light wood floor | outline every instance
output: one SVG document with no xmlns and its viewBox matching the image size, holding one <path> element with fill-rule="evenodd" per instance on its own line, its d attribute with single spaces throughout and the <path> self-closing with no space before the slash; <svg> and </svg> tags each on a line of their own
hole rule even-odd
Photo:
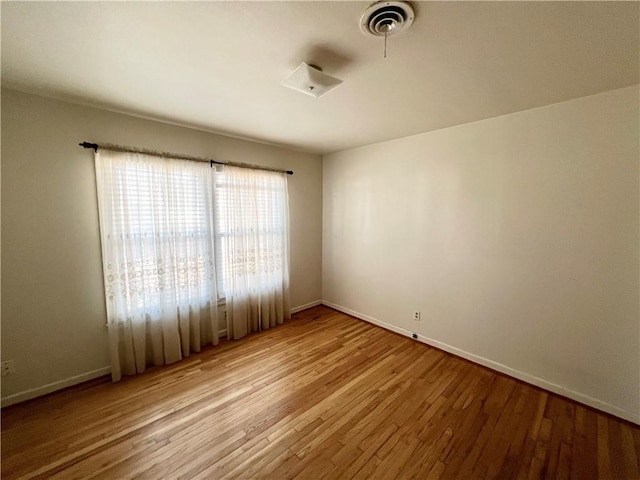
<svg viewBox="0 0 640 480">
<path fill-rule="evenodd" d="M 228 342 L 171 366 L 159 368 L 116 384 L 95 382 L 2 410 L 2 478 L 207 478 L 420 478 L 577 478 L 639 478 L 640 428 L 432 348 L 321 306 L 299 313 L 284 326 L 235 342 Z"/>
</svg>

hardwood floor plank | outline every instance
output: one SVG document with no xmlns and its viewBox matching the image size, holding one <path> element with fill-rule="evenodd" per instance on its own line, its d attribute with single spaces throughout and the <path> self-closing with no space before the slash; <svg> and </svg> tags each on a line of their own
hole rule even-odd
<svg viewBox="0 0 640 480">
<path fill-rule="evenodd" d="M 287 324 L 238 341 L 226 341 L 169 366 L 155 368 L 115 384 L 97 380 L 2 410 L 2 478 L 116 479 L 201 478 L 294 478 L 298 479 L 407 478 L 576 478 L 640 478 L 640 428 L 430 347 L 321 306 L 296 314 Z"/>
<path fill-rule="evenodd" d="M 374 458 L 376 453 L 381 446 L 386 443 L 389 438 L 399 429 L 395 424 L 391 423 L 382 431 L 373 436 L 373 438 L 368 447 L 364 451 L 357 447 L 362 453 L 359 454 L 357 460 L 350 464 L 344 467 L 345 464 L 336 463 L 336 473 L 338 473 L 340 478 L 353 478 Z M 343 469 L 342 473 L 340 473 L 339 469 Z"/>
<path fill-rule="evenodd" d="M 624 453 L 622 457 L 625 463 L 625 475 L 629 478 L 640 478 L 640 460 L 637 455 L 634 443 L 632 428 L 627 424 L 619 424 L 621 439 L 621 447 Z"/>
<path fill-rule="evenodd" d="M 598 467 L 598 473 L 600 478 L 614 478 L 611 462 L 609 447 L 610 446 L 609 439 L 609 425 L 607 420 L 604 416 L 598 415 L 597 420 L 597 437 L 598 441 L 597 445 Z"/>
</svg>

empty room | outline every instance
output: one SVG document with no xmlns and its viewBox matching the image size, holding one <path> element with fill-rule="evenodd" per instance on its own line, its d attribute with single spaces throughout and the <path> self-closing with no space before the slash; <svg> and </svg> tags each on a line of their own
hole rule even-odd
<svg viewBox="0 0 640 480">
<path fill-rule="evenodd" d="M 640 2 L 441 2 L 395 1 L 35 2 L 1 2 L 1 475 L 3 479 L 174 478 L 227 479 L 640 479 Z"/>
</svg>

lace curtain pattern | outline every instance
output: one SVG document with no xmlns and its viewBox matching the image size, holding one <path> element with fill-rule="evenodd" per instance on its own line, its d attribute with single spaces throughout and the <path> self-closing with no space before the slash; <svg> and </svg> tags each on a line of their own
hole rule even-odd
<svg viewBox="0 0 640 480">
<path fill-rule="evenodd" d="M 113 381 L 119 380 L 122 374 L 141 373 L 149 364 L 158 365 L 172 363 L 193 352 L 198 352 L 205 345 L 218 343 L 218 323 L 214 237 L 214 187 L 211 168 L 207 163 L 161 158 L 149 155 L 117 152 L 101 149 L 95 156 L 104 277 Z"/>
<path fill-rule="evenodd" d="M 287 181 L 285 173 L 269 172 L 227 166 L 220 169 L 216 175 L 216 235 L 219 259 L 219 287 L 226 297 L 227 325 L 228 338 L 238 339 L 249 333 L 272 327 L 289 318 L 289 219 Z"/>
</svg>

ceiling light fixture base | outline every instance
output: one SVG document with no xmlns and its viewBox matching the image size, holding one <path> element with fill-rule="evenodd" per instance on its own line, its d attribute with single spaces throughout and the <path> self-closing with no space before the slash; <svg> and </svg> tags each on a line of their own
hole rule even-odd
<svg viewBox="0 0 640 480">
<path fill-rule="evenodd" d="M 325 94 L 342 83 L 342 80 L 322 72 L 321 68 L 314 65 L 310 65 L 302 62 L 287 79 L 281 82 L 281 85 L 307 95 L 317 98 Z"/>
</svg>

